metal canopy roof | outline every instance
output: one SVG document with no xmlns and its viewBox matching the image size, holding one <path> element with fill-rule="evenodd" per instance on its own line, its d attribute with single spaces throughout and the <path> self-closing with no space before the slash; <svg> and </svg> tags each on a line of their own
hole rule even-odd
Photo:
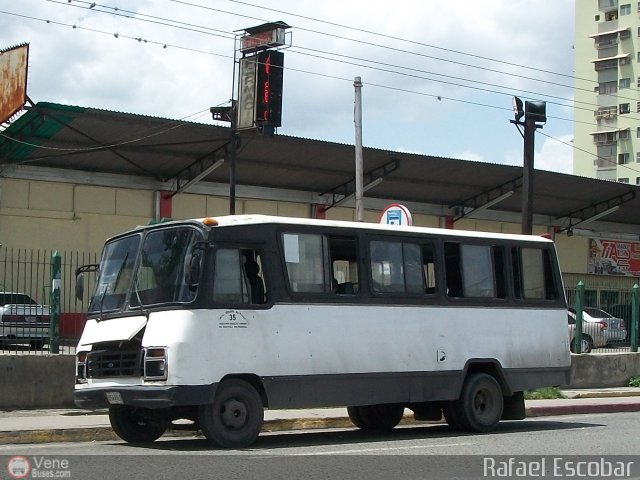
<svg viewBox="0 0 640 480">
<path fill-rule="evenodd" d="M 229 128 L 125 113 L 39 102 L 0 134 L 0 165 L 19 164 L 150 177 L 162 181 L 183 176 L 189 166 L 205 161 L 212 163 L 224 157 L 225 146 L 231 136 Z M 371 172 L 397 160 L 398 167 L 386 175 L 382 181 L 366 193 L 365 197 L 455 207 L 478 208 L 478 199 L 502 185 L 516 185 L 515 191 L 490 208 L 495 211 L 521 212 L 521 185 L 522 168 L 518 167 L 364 148 L 364 172 Z M 312 192 L 318 194 L 330 191 L 354 178 L 354 146 L 279 135 L 271 137 L 251 134 L 243 135 L 237 159 L 237 184 Z M 536 170 L 533 213 L 560 219 L 572 213 L 573 219 L 585 219 L 621 202 L 620 207 L 605 217 L 603 221 L 639 226 L 640 200 L 638 186 Z M 229 164 L 225 163 L 204 177 L 203 181 L 229 183 Z"/>
</svg>

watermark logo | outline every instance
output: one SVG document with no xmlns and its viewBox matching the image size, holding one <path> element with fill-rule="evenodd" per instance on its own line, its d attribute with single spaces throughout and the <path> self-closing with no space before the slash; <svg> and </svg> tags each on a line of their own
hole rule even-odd
<svg viewBox="0 0 640 480">
<path fill-rule="evenodd" d="M 30 464 L 27 458 L 22 456 L 14 456 L 9 459 L 7 466 L 7 470 L 11 478 L 20 479 L 26 478 L 29 475 L 31 468 Z"/>
</svg>

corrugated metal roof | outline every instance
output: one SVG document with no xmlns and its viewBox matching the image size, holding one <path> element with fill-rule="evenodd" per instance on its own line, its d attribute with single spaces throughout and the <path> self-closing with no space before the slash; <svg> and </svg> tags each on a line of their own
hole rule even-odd
<svg viewBox="0 0 640 480">
<path fill-rule="evenodd" d="M 198 160 L 209 157 L 229 140 L 230 130 L 224 127 L 110 111 L 45 103 L 39 103 L 0 135 L 0 164 L 26 163 L 31 165 L 90 171 L 149 176 L 163 181 L 171 178 Z M 456 205 L 465 200 L 522 177 L 522 167 L 493 164 L 376 149 L 364 148 L 364 172 L 370 171 L 397 159 L 400 166 L 385 177 L 384 181 L 367 192 L 366 197 L 448 206 Z M 272 137 L 252 134 L 243 136 L 238 155 L 236 179 L 239 185 L 278 188 L 317 193 L 327 192 L 352 179 L 354 175 L 354 147 L 349 145 L 278 135 Z M 534 188 L 534 213 L 556 218 L 630 192 L 638 192 L 638 186 L 536 170 Z M 602 221 L 639 225 L 640 197 L 636 196 Z M 521 189 L 517 189 L 514 194 L 494 206 L 492 210 L 520 212 L 522 202 Z M 205 177 L 204 181 L 229 183 L 229 164 L 225 164 Z"/>
</svg>

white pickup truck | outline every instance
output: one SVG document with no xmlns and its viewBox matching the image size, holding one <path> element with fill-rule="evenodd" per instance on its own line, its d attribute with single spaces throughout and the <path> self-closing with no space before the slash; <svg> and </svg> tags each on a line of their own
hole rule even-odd
<svg viewBox="0 0 640 480">
<path fill-rule="evenodd" d="M 4 292 L 0 291 L 0 343 L 19 344 L 28 343 L 32 349 L 41 349 L 49 339 L 49 310 L 47 306 L 38 305 L 36 301 L 24 293 Z"/>
</svg>

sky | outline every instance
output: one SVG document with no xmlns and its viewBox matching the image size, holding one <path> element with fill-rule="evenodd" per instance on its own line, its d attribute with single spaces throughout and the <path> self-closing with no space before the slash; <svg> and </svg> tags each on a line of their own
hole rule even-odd
<svg viewBox="0 0 640 480">
<path fill-rule="evenodd" d="M 535 168 L 571 174 L 572 170 L 574 0 L 469 0 L 453 2 L 440 0 L 351 1 L 333 0 L 104 0 L 100 2 L 73 0 L 0 0 L 0 49 L 29 42 L 28 95 L 33 102 L 51 102 L 213 124 L 209 107 L 228 105 L 234 95 L 236 36 L 249 27 L 280 20 L 290 25 L 285 50 L 282 124 L 278 134 L 349 144 L 355 143 L 353 78 L 362 78 L 362 139 L 365 147 L 501 164 L 522 165 L 523 139 L 513 123 L 512 97 L 547 101 L 547 122 L 535 137 Z"/>
</svg>

